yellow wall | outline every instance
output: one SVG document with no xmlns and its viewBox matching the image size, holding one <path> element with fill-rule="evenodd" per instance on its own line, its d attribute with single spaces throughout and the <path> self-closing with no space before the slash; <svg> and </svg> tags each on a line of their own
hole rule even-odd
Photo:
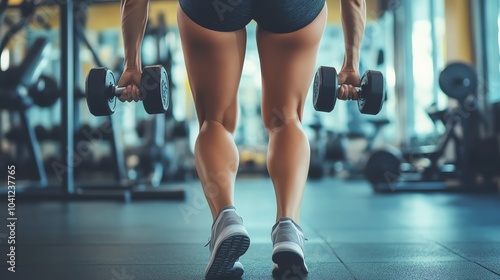
<svg viewBox="0 0 500 280">
<path fill-rule="evenodd" d="M 445 24 L 446 36 L 445 40 L 446 48 L 446 60 L 449 62 L 458 60 L 470 63 L 473 63 L 473 42 L 471 24 L 471 0 L 445 0 Z"/>
<path fill-rule="evenodd" d="M 113 26 L 120 27 L 120 17 L 119 6 L 118 2 L 113 4 L 109 4 L 95 5 L 89 8 L 88 16 L 87 27 L 91 29 L 97 29 L 113 27 Z M 158 2 L 151 2 L 150 5 L 149 16 L 152 22 L 155 23 L 159 13 L 164 13 L 166 17 L 168 25 L 175 25 L 176 21 L 177 1 L 160 1 Z"/>
<path fill-rule="evenodd" d="M 340 13 L 340 0 L 327 0 L 328 12 L 328 22 L 333 23 L 339 23 L 341 22 Z M 377 19 L 379 14 L 378 5 L 379 1 L 377 0 L 366 0 L 367 8 L 367 20 L 369 21 L 373 21 Z"/>
<path fill-rule="evenodd" d="M 120 28 L 120 8 L 119 3 L 109 3 L 107 4 L 101 4 L 93 5 L 88 8 L 87 21 L 87 28 L 96 30 L 112 28 Z M 150 7 L 150 17 L 153 23 L 155 23 L 159 13 L 163 12 L 166 16 L 167 22 L 170 26 L 176 24 L 176 15 L 177 1 L 163 1 L 161 2 L 151 2 Z M 50 14 L 50 17 L 44 17 L 49 19 L 49 24 L 54 27 L 59 27 L 59 9 L 55 6 L 50 7 L 40 7 L 37 11 L 37 13 L 46 14 Z"/>
</svg>

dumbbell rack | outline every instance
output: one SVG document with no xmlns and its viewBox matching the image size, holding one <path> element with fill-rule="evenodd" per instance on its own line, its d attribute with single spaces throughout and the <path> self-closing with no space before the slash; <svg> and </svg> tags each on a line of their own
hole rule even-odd
<svg viewBox="0 0 500 280">
<path fill-rule="evenodd" d="M 183 200 L 186 192 L 181 188 L 163 187 L 153 187 L 146 184 L 138 184 L 124 180 L 124 172 L 118 171 L 119 182 L 87 184 L 76 186 L 74 179 L 74 170 L 72 161 L 75 157 L 74 150 L 74 144 L 75 98 L 74 94 L 75 86 L 74 82 L 75 76 L 75 52 L 79 49 L 74 47 L 76 42 L 74 35 L 75 28 L 74 5 L 72 0 L 69 0 L 60 5 L 60 25 L 61 69 L 61 152 L 66 171 L 62 175 L 62 179 L 59 185 L 52 186 L 47 184 L 44 174 L 40 174 L 40 181 L 32 184 L 16 185 L 16 191 L 21 199 L 35 199 L 44 200 L 53 199 L 65 201 L 70 200 L 120 200 L 124 201 L 149 199 L 176 200 Z M 112 149 L 118 164 L 123 163 L 123 148 L 120 141 L 114 141 Z M 116 126 L 112 126 L 115 139 L 119 139 L 116 134 Z M 34 156 L 41 154 L 37 151 L 33 151 Z M 45 170 L 41 165 L 38 170 Z M 26 115 L 24 120 L 28 120 Z M 34 137 L 34 131 L 31 136 Z"/>
</svg>

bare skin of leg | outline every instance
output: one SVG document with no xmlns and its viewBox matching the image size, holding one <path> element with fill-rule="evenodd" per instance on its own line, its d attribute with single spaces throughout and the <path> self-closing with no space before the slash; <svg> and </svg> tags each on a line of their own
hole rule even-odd
<svg viewBox="0 0 500 280">
<path fill-rule="evenodd" d="M 237 92 L 241 76 L 246 46 L 246 30 L 242 29 L 234 32 L 219 32 L 205 29 L 194 22 L 178 7 L 178 23 L 183 47 L 186 66 L 200 126 L 200 131 L 195 146 L 195 159 L 197 171 L 214 220 L 224 207 L 234 204 L 233 196 L 236 173 L 238 169 L 239 159 L 238 151 L 233 139 L 237 118 Z"/>
<path fill-rule="evenodd" d="M 270 33 L 262 29 L 257 29 L 257 40 L 262 72 L 263 97 L 262 106 L 262 116 L 269 138 L 267 162 L 268 170 L 274 186 L 277 204 L 277 221 L 283 217 L 288 217 L 298 223 L 301 204 L 307 178 L 310 156 L 310 147 L 301 123 L 305 99 L 312 81 L 316 68 L 315 64 L 320 41 L 326 24 L 327 13 L 326 5 L 316 19 L 307 26 L 295 32 L 283 34 Z"/>
</svg>

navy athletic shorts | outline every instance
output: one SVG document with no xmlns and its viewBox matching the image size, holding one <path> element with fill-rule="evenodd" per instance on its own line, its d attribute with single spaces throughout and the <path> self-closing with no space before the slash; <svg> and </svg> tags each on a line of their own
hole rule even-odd
<svg viewBox="0 0 500 280">
<path fill-rule="evenodd" d="M 227 32 L 234 31 L 244 28 L 253 18 L 260 27 L 267 31 L 275 33 L 287 33 L 296 31 L 308 25 L 319 15 L 325 4 L 325 0 L 178 0 L 182 9 L 189 18 L 199 25 L 211 30 Z"/>
</svg>

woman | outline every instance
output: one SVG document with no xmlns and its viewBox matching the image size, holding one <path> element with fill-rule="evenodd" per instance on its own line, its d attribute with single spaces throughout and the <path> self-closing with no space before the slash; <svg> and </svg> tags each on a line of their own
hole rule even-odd
<svg viewBox="0 0 500 280">
<path fill-rule="evenodd" d="M 299 213 L 307 177 L 310 154 L 309 144 L 302 128 L 302 117 L 304 102 L 314 74 L 319 44 L 326 24 L 327 13 L 325 0 L 179 0 L 178 22 L 188 76 L 196 108 L 200 129 L 195 146 L 196 168 L 214 220 L 209 244 L 210 256 L 205 273 L 206 278 L 213 278 L 243 275 L 243 267 L 239 260 L 249 247 L 250 239 L 240 216 L 235 212 L 233 196 L 235 179 L 239 161 L 237 148 L 232 138 L 236 129 L 238 104 L 237 93 L 243 66 L 247 36 L 245 27 L 253 18 L 257 23 L 257 39 L 262 75 L 262 116 L 269 138 L 267 165 L 275 190 L 277 206 L 276 223 L 272 228 L 274 275 L 279 274 L 292 268 L 299 268 L 302 273 L 307 273 L 303 247 L 304 235 L 299 224 Z M 125 52 L 125 70 L 118 84 L 127 88 L 119 100 L 123 101 L 140 101 L 139 89 L 141 70 L 140 49 L 148 14 L 148 0 L 121 0 L 122 28 Z M 345 57 L 339 76 L 340 90 L 339 99 L 357 99 L 357 94 L 353 87 L 359 85 L 359 53 L 365 25 L 366 9 L 365 0 L 341 0 L 341 12 L 345 44 Z"/>
</svg>

